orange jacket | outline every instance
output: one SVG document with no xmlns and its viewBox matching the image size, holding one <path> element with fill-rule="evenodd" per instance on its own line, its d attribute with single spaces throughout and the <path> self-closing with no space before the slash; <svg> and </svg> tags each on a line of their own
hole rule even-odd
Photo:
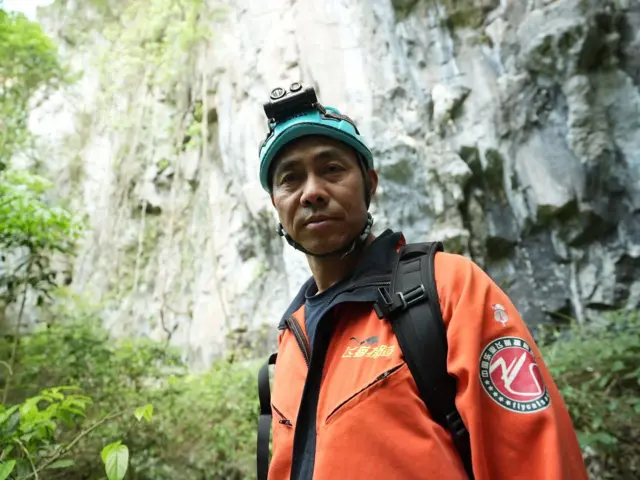
<svg viewBox="0 0 640 480">
<path fill-rule="evenodd" d="M 387 231 L 370 245 L 351 285 L 333 299 L 334 308 L 321 319 L 310 358 L 304 319 L 304 296 L 298 295 L 281 323 L 272 392 L 273 432 L 273 452 L 269 470 L 269 480 L 402 479 L 458 480 L 468 478 L 447 431 L 431 419 L 403 357 L 389 322 L 379 319 L 371 307 L 377 296 L 377 279 L 390 272 L 393 253 L 405 241 L 401 234 Z M 456 405 L 470 433 L 473 468 L 475 479 L 588 480 L 580 450 L 569 414 L 527 327 L 505 293 L 475 264 L 461 255 L 438 253 L 435 258 L 435 272 L 441 309 L 448 337 L 448 369 L 458 380 Z"/>
</svg>

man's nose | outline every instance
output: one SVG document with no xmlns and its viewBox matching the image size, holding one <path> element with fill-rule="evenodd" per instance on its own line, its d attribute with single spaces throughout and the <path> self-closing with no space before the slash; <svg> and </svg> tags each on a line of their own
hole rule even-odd
<svg viewBox="0 0 640 480">
<path fill-rule="evenodd" d="M 313 175 L 309 175 L 305 183 L 303 192 L 300 199 L 300 204 L 306 207 L 315 206 L 320 206 L 326 204 L 328 200 L 328 196 L 323 182 L 317 177 Z"/>
</svg>

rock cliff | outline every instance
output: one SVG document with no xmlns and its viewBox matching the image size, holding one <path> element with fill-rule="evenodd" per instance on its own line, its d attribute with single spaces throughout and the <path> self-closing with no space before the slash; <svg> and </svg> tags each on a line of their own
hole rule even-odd
<svg viewBox="0 0 640 480">
<path fill-rule="evenodd" d="M 298 81 L 315 86 L 322 102 L 337 107 L 355 119 L 373 150 L 382 184 L 372 209 L 376 232 L 388 227 L 403 230 L 409 241 L 441 239 L 448 250 L 471 256 L 508 292 L 531 327 L 572 317 L 586 323 L 603 310 L 640 307 L 640 0 L 277 0 L 222 3 L 149 1 L 144 15 L 131 1 L 60 1 L 40 13 L 43 24 L 62 43 L 64 55 L 85 75 L 73 90 L 63 92 L 32 118 L 62 197 L 85 216 L 90 228 L 68 276 L 72 286 L 104 301 L 108 324 L 123 334 L 150 335 L 184 347 L 193 365 L 206 365 L 231 339 L 250 336 L 258 352 L 273 347 L 274 325 L 308 271 L 304 257 L 290 248 L 275 234 L 276 220 L 268 197 L 259 187 L 257 148 L 267 132 L 262 106 L 272 88 Z"/>
</svg>

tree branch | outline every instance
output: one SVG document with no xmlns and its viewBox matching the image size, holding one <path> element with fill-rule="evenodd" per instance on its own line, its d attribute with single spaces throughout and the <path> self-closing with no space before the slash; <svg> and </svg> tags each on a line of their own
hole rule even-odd
<svg viewBox="0 0 640 480">
<path fill-rule="evenodd" d="M 30 454 L 22 442 L 18 439 L 16 439 L 16 443 L 18 443 L 18 444 L 27 457 L 31 466 L 33 471 L 32 476 L 35 476 L 35 480 L 38 480 L 38 474 Z"/>
<path fill-rule="evenodd" d="M 32 259 L 30 259 L 27 269 L 26 274 L 27 281 L 25 281 L 23 296 L 16 325 L 16 331 L 9 364 L 9 370 L 13 372 L 20 340 L 20 329 L 26 301 L 29 283 L 28 280 L 32 265 Z M 11 381 L 13 377 L 13 373 L 11 373 L 7 378 L 4 388 L 2 399 L 2 404 L 7 404 L 8 394 L 10 389 Z"/>
<path fill-rule="evenodd" d="M 62 449 L 55 455 L 41 465 L 31 474 L 25 477 L 25 480 L 35 476 L 35 480 L 38 479 L 37 473 L 43 470 L 60 458 L 65 455 L 83 438 L 97 428 L 107 422 L 124 415 L 130 411 L 127 409 L 107 416 L 97 422 L 76 436 L 67 446 Z"/>
</svg>

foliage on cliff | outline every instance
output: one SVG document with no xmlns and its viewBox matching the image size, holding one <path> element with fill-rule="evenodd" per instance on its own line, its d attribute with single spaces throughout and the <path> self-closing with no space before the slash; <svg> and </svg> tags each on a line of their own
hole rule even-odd
<svg viewBox="0 0 640 480">
<path fill-rule="evenodd" d="M 10 157 L 28 142 L 28 113 L 33 104 L 46 98 L 48 93 L 53 91 L 69 79 L 67 72 L 58 60 L 57 47 L 49 37 L 45 35 L 38 23 L 32 22 L 21 14 L 6 12 L 0 8 L 0 171 L 4 168 Z"/>
</svg>

